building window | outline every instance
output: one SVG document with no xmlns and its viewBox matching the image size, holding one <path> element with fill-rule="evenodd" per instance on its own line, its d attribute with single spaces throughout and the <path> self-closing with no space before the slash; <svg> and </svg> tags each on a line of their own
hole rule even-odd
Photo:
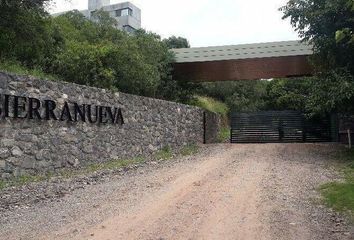
<svg viewBox="0 0 354 240">
<path fill-rule="evenodd" d="M 132 9 L 128 8 L 126 8 L 122 9 L 116 10 L 116 15 L 117 17 L 126 16 L 132 16 L 132 11 L 133 13 Z"/>
</svg>

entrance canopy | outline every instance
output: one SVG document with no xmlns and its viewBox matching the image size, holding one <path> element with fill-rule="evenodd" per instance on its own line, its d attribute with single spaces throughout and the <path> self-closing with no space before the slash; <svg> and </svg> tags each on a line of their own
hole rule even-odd
<svg viewBox="0 0 354 240">
<path fill-rule="evenodd" d="M 284 41 L 280 42 L 274 42 L 254 44 L 248 44 L 224 46 L 195 48 L 172 49 L 176 57 L 176 62 L 174 65 L 174 79 L 201 82 L 229 81 L 242 80 L 252 80 L 276 78 L 284 78 L 291 77 L 312 75 L 312 69 L 308 61 L 308 56 L 313 54 L 312 47 L 304 43 L 297 41 Z"/>
</svg>

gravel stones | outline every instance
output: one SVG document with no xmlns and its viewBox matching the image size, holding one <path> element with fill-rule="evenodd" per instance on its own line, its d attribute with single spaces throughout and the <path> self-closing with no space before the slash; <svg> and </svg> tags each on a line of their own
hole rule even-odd
<svg viewBox="0 0 354 240">
<path fill-rule="evenodd" d="M 66 179 L 58 177 L 45 182 L 7 189 L 0 194 L 0 236 L 6 239 L 74 239 L 87 239 L 82 233 L 94 234 L 94 238 L 101 236 L 92 227 L 109 231 L 116 229 L 117 222 L 113 221 L 113 227 L 103 221 L 122 215 L 123 223 L 119 228 L 130 227 L 129 223 L 139 227 L 134 229 L 144 235 L 139 239 L 151 239 L 157 238 L 172 239 L 197 233 L 209 234 L 214 230 L 221 229 L 221 234 L 239 234 L 240 238 L 234 237 L 229 239 L 246 239 L 244 233 L 256 235 L 262 232 L 267 233 L 256 239 L 349 240 L 353 240 L 354 231 L 345 216 L 323 206 L 317 189 L 320 184 L 339 179 L 333 167 L 335 163 L 331 157 L 338 147 L 334 145 L 324 144 L 284 144 L 226 145 L 209 145 L 200 150 L 196 155 L 159 162 L 155 161 L 137 165 L 114 171 L 102 171 Z M 140 214 L 141 221 L 137 222 L 134 214 Z M 145 233 L 157 233 L 145 238 Z M 223 220 L 230 223 L 234 220 L 234 224 L 223 224 Z M 224 239 L 228 236 L 224 235 L 216 239 Z M 206 229 L 204 223 L 211 223 Z M 220 228 L 214 228 L 216 223 Z"/>
</svg>

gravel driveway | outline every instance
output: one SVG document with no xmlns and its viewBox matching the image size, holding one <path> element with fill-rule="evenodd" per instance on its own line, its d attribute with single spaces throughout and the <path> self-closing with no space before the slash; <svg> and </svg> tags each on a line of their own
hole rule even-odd
<svg viewBox="0 0 354 240">
<path fill-rule="evenodd" d="M 9 197 L 12 191 L 27 204 L 21 205 L 18 200 L 14 206 L 7 200 L 8 207 L 0 209 L 0 239 L 100 239 L 104 240 L 111 239 L 231 239 L 249 240 L 266 239 L 299 239 L 303 240 L 330 239 L 354 239 L 354 228 L 340 215 L 322 206 L 316 188 L 321 184 L 336 178 L 332 156 L 334 152 L 338 150 L 338 146 L 331 144 L 273 144 L 239 145 L 220 144 L 203 147 L 199 153 L 190 157 L 183 157 L 160 163 L 154 162 L 121 174 L 112 174 L 93 185 L 82 183 L 85 187 L 78 187 L 71 191 L 46 200 L 28 201 L 32 193 L 38 191 L 35 186 L 27 190 L 16 191 L 15 189 L 5 192 Z M 49 189 L 56 189 L 56 183 L 52 182 Z"/>
</svg>

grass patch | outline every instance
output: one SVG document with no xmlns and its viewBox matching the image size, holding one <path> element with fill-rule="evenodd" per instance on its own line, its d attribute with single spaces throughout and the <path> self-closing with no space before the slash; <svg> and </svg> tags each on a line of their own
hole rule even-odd
<svg viewBox="0 0 354 240">
<path fill-rule="evenodd" d="M 181 152 L 180 152 L 182 156 L 187 156 L 195 154 L 198 152 L 198 146 L 195 144 L 191 144 L 184 146 L 181 150 Z"/>
<path fill-rule="evenodd" d="M 230 128 L 228 127 L 222 127 L 220 130 L 220 131 L 218 135 L 218 142 L 222 143 L 229 142 L 230 140 Z"/>
<path fill-rule="evenodd" d="M 325 184 L 320 187 L 321 194 L 323 195 L 325 203 L 329 206 L 338 211 L 349 211 L 354 219 L 354 149 L 349 149 L 342 151 L 340 151 L 336 157 L 342 164 L 340 170 L 343 176 L 343 182 L 333 182 Z"/>
<path fill-rule="evenodd" d="M 20 186 L 30 183 L 33 183 L 45 181 L 50 179 L 53 175 L 54 174 L 49 173 L 48 174 L 36 175 L 28 175 L 20 176 L 16 178 L 13 178 L 9 180 L 0 180 L 0 190 L 4 189 L 9 187 Z"/>
<path fill-rule="evenodd" d="M 223 116 L 223 117 L 227 117 L 229 110 L 228 106 L 224 103 L 220 101 L 210 97 L 200 96 L 196 96 L 195 99 L 190 102 L 191 105 L 197 106 L 201 108 L 205 109 L 211 112 L 217 113 Z"/>
<path fill-rule="evenodd" d="M 60 80 L 59 77 L 49 74 L 43 72 L 42 70 L 38 69 L 30 69 L 22 65 L 16 61 L 6 60 L 0 60 L 0 70 L 12 73 L 23 75 L 28 75 L 42 79 L 46 79 L 56 81 Z"/>
<path fill-rule="evenodd" d="M 154 155 L 154 158 L 158 160 L 167 160 L 172 158 L 173 156 L 172 150 L 171 150 L 170 146 L 165 146 Z"/>
<path fill-rule="evenodd" d="M 354 183 L 350 183 L 346 182 L 345 183 L 335 182 L 331 182 L 333 183 L 328 183 L 321 186 L 321 192 L 323 195 L 325 199 L 326 204 L 333 208 L 334 209 L 340 211 L 350 211 L 354 214 Z"/>
<path fill-rule="evenodd" d="M 129 159 L 118 160 L 114 160 L 102 163 L 93 164 L 88 166 L 85 170 L 85 173 L 89 173 L 102 170 L 114 170 L 130 166 L 130 165 L 137 164 L 145 162 L 144 158 L 138 157 L 137 158 Z"/>
</svg>

